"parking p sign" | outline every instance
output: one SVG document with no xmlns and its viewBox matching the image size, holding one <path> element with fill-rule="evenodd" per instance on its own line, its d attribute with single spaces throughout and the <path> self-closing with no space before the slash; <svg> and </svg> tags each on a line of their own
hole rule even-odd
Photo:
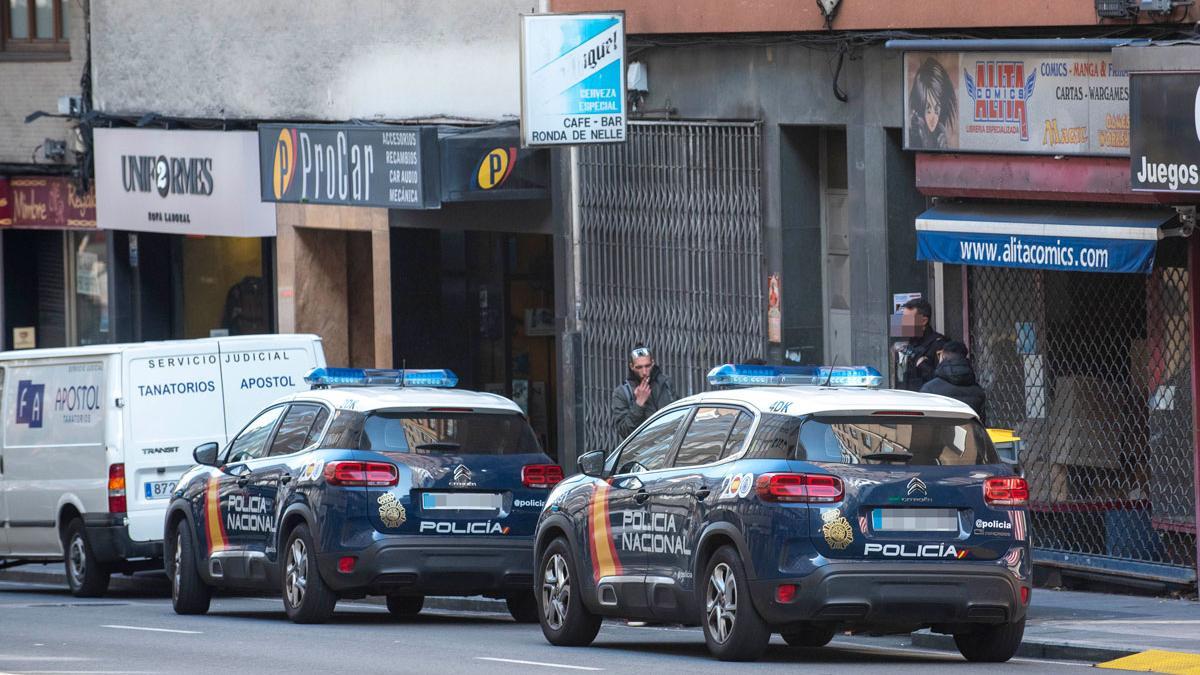
<svg viewBox="0 0 1200 675">
<path fill-rule="evenodd" d="M 521 33 L 522 100 L 521 115 L 522 144 L 526 146 L 569 145 L 625 141 L 626 135 L 625 55 L 624 12 L 581 14 L 538 14 L 522 16 Z"/>
</svg>

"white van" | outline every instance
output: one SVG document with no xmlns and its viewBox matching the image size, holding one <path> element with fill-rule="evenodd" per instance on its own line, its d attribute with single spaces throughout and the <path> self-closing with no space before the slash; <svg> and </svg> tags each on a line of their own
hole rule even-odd
<svg viewBox="0 0 1200 675">
<path fill-rule="evenodd" d="M 302 377 L 312 368 L 326 366 L 319 337 L 293 334 L 249 336 L 5 352 L 0 354 L 0 409 L 3 419 L 0 447 L 0 568 L 27 562 L 63 559 L 71 591 L 78 596 L 100 596 L 106 591 L 111 573 L 161 567 L 164 513 L 177 478 L 193 464 L 192 448 L 209 440 L 223 445 L 270 401 L 307 387 Z"/>
</svg>

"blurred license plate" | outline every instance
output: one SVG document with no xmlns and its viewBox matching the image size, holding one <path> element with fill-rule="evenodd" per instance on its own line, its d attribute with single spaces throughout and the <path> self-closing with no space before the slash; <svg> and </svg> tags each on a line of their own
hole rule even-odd
<svg viewBox="0 0 1200 675">
<path fill-rule="evenodd" d="M 144 485 L 146 499 L 152 500 L 155 499 L 164 499 L 170 497 L 175 488 L 176 481 L 155 481 L 153 482 L 146 482 Z"/>
<path fill-rule="evenodd" d="M 872 514 L 872 526 L 875 531 L 930 532 L 959 532 L 959 517 L 956 509 L 902 508 L 875 509 Z"/>
<path fill-rule="evenodd" d="M 502 506 L 502 498 L 500 494 L 494 493 L 440 493 L 435 492 L 422 494 L 422 510 L 499 510 Z"/>
</svg>

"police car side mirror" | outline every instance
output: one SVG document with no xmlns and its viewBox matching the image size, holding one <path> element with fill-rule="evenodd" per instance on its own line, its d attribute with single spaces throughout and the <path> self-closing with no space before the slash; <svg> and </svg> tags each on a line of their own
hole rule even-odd
<svg viewBox="0 0 1200 675">
<path fill-rule="evenodd" d="M 208 442 L 195 447 L 193 453 L 193 457 L 196 463 L 209 466 L 217 466 L 218 462 L 217 458 L 218 454 L 219 446 L 216 442 Z"/>
<path fill-rule="evenodd" d="M 598 477 L 603 473 L 604 463 L 604 454 L 600 451 L 592 451 L 579 456 L 578 461 L 579 471 L 587 476 Z"/>
</svg>

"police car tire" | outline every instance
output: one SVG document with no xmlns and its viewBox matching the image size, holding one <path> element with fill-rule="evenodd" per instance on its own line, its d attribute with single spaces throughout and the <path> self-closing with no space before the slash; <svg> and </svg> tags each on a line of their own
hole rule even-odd
<svg viewBox="0 0 1200 675">
<path fill-rule="evenodd" d="M 68 524 L 64 539 L 64 566 L 70 590 L 75 597 L 87 598 L 103 596 L 107 590 L 110 582 L 110 571 L 96 559 L 87 537 L 82 519 L 76 518 Z"/>
<path fill-rule="evenodd" d="M 551 542 L 543 553 L 535 574 L 535 600 L 538 611 L 538 619 L 544 635 L 549 642 L 557 646 L 588 646 L 594 641 L 601 627 L 602 617 L 589 611 L 583 602 L 580 593 L 578 566 L 566 540 L 561 537 Z M 542 602 L 542 585 L 547 566 L 555 555 L 560 555 L 565 561 L 569 577 L 570 593 L 563 625 L 557 630 L 549 626 Z"/>
<path fill-rule="evenodd" d="M 281 593 L 286 613 L 293 622 L 304 624 L 324 623 L 332 616 L 338 597 L 326 584 L 320 575 L 317 563 L 316 547 L 306 525 L 301 524 L 294 528 L 289 534 L 286 547 L 283 552 L 284 568 L 281 580 Z M 287 567 L 293 556 L 294 544 L 297 540 L 302 542 L 305 555 L 303 567 L 306 585 L 299 604 L 294 606 L 288 598 L 288 576 Z"/>
<path fill-rule="evenodd" d="M 816 648 L 825 646 L 832 640 L 836 633 L 836 627 L 819 624 L 808 624 L 810 625 L 797 626 L 781 632 L 781 636 L 789 646 L 800 648 Z"/>
<path fill-rule="evenodd" d="M 540 610 L 539 603 L 536 596 L 530 593 L 525 593 L 507 597 L 505 600 L 507 608 L 510 614 L 517 623 L 533 624 L 539 623 L 540 617 Z"/>
<path fill-rule="evenodd" d="M 766 650 L 772 634 L 771 629 L 758 613 L 750 596 L 750 588 L 742 561 L 736 550 L 730 546 L 721 546 L 708 561 L 698 590 L 700 603 L 700 620 L 710 654 L 723 661 L 754 661 L 761 657 Z M 735 584 L 735 618 L 731 632 L 724 642 L 720 642 L 711 632 L 706 604 L 710 580 L 717 568 L 723 564 L 731 570 Z"/>
<path fill-rule="evenodd" d="M 997 663 L 1006 662 L 1014 656 L 1021 643 L 1025 625 L 1025 619 L 1018 622 L 999 625 L 981 626 L 969 632 L 955 633 L 953 637 L 960 652 L 968 661 Z"/>
<path fill-rule="evenodd" d="M 424 596 L 414 596 L 388 595 L 386 599 L 387 608 L 393 617 L 400 618 L 411 618 L 416 616 L 421 612 L 424 602 Z"/>
<path fill-rule="evenodd" d="M 179 556 L 177 564 L 172 557 L 168 559 L 168 570 L 172 586 L 172 601 L 174 612 L 182 615 L 205 614 L 210 607 L 212 588 L 206 584 L 200 576 L 197 567 L 195 545 L 191 530 L 186 520 L 181 520 L 176 526 L 174 534 Z M 176 573 L 179 577 L 176 585 Z"/>
</svg>

